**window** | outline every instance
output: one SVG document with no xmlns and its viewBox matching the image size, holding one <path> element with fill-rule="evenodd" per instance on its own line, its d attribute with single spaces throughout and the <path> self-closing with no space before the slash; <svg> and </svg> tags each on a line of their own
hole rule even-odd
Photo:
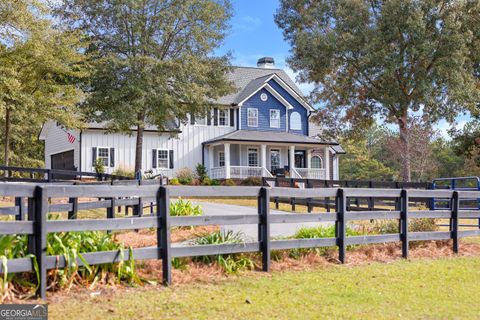
<svg viewBox="0 0 480 320">
<path fill-rule="evenodd" d="M 202 117 L 200 118 L 195 118 L 195 124 L 198 125 L 206 125 L 207 122 L 206 117 Z"/>
<path fill-rule="evenodd" d="M 295 130 L 302 130 L 302 126 L 301 117 L 299 113 L 297 112 L 293 112 L 290 117 L 290 129 Z"/>
<path fill-rule="evenodd" d="M 311 159 L 311 168 L 317 169 L 322 168 L 322 159 L 318 156 L 313 156 Z"/>
<path fill-rule="evenodd" d="M 98 147 L 97 152 L 97 159 L 101 159 L 105 167 L 109 167 L 109 158 L 110 160 L 109 148 L 103 147 Z"/>
<path fill-rule="evenodd" d="M 169 167 L 169 154 L 168 150 L 158 150 L 157 154 L 158 164 L 157 162 L 157 167 L 160 168 L 168 169 Z"/>
<path fill-rule="evenodd" d="M 218 166 L 220 167 L 224 167 L 225 165 L 225 153 L 223 151 L 219 151 L 218 154 Z"/>
<path fill-rule="evenodd" d="M 270 112 L 270 127 L 273 128 L 280 128 L 280 110 L 276 109 L 271 109 Z"/>
<path fill-rule="evenodd" d="M 248 151 L 248 166 L 251 167 L 258 167 L 258 149 L 254 148 L 249 148 Z"/>
<path fill-rule="evenodd" d="M 247 111 L 247 125 L 250 127 L 258 127 L 258 109 L 254 108 L 248 108 Z"/>
<path fill-rule="evenodd" d="M 224 109 L 219 109 L 218 112 L 218 116 L 219 126 L 228 126 L 228 110 Z"/>
<path fill-rule="evenodd" d="M 271 166 L 271 171 L 273 172 L 279 168 L 280 168 L 280 150 L 276 149 L 272 149 L 270 150 Z"/>
</svg>

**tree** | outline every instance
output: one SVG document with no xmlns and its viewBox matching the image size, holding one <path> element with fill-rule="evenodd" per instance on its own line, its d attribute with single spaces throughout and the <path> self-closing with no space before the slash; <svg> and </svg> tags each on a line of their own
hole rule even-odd
<svg viewBox="0 0 480 320">
<path fill-rule="evenodd" d="M 346 149 L 346 154 L 340 157 L 340 178 L 348 180 L 365 180 L 388 181 L 392 181 L 396 179 L 395 171 L 385 165 L 377 159 L 373 158 L 367 146 L 367 139 L 347 140 L 342 140 L 342 146 Z"/>
<path fill-rule="evenodd" d="M 56 120 L 67 126 L 74 127 L 80 125 L 81 121 L 76 116 L 76 105 L 82 97 L 82 91 L 76 86 L 77 81 L 88 76 L 88 68 L 84 54 L 80 53 L 80 39 L 77 34 L 53 28 L 52 22 L 48 17 L 48 8 L 35 1 L 20 0 L 14 1 L 7 0 L 1 3 L 0 24 L 1 35 L 0 44 L 0 122 L 2 130 L 4 157 L 4 164 L 9 166 L 10 158 L 14 158 L 17 164 L 25 164 L 18 161 L 28 161 L 29 164 L 38 165 L 39 161 L 31 161 L 29 156 L 40 149 L 37 143 L 32 144 L 32 138 L 38 135 L 41 125 L 49 119 Z M 13 145 L 13 155 L 10 153 Z"/>
<path fill-rule="evenodd" d="M 147 125 L 156 126 L 159 131 L 171 129 L 172 123 L 179 121 L 186 121 L 188 114 L 205 114 L 216 98 L 229 92 L 232 88 L 225 78 L 225 74 L 229 69 L 228 56 L 215 57 L 211 54 L 220 44 L 224 37 L 231 14 L 231 7 L 228 0 L 161 0 L 127 1 L 65 0 L 57 12 L 69 24 L 82 30 L 92 41 L 89 51 L 94 55 L 95 74 L 89 88 L 90 95 L 83 105 L 90 120 L 105 122 L 109 130 L 131 134 L 136 133 L 135 172 L 141 170 L 142 158 L 143 133 Z"/>
<path fill-rule="evenodd" d="M 300 80 L 317 84 L 311 98 L 316 102 L 327 102 L 325 108 L 319 114 L 318 120 L 329 119 L 328 123 L 321 123 L 333 127 L 343 123 L 359 131 L 369 126 L 379 118 L 388 123 L 398 125 L 403 151 L 411 148 L 408 131 L 408 120 L 412 113 L 427 115 L 432 122 L 444 118 L 452 122 L 460 110 L 473 109 L 480 99 L 479 79 L 474 76 L 474 67 L 480 60 L 478 49 L 480 42 L 480 2 L 475 0 L 468 1 L 434 0 L 316 0 L 282 0 L 280 8 L 275 17 L 276 22 L 284 31 L 284 36 L 292 46 L 292 55 L 288 61 L 292 68 L 299 73 Z M 411 160 L 407 153 L 401 167 L 401 177 L 407 182 L 411 177 Z M 339 122 L 334 122 L 332 115 L 336 115 Z"/>
</svg>

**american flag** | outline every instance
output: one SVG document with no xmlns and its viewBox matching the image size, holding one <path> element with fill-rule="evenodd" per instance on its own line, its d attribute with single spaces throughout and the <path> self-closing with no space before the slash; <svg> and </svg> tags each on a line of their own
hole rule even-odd
<svg viewBox="0 0 480 320">
<path fill-rule="evenodd" d="M 76 139 L 74 135 L 68 132 L 67 133 L 67 137 L 68 141 L 72 144 L 74 143 Z"/>
</svg>

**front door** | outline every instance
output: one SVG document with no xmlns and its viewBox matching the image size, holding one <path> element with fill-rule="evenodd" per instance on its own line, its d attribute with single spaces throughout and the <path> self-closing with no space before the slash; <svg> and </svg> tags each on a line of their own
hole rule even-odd
<svg viewBox="0 0 480 320">
<path fill-rule="evenodd" d="M 277 172 L 275 171 L 280 168 L 280 150 L 278 149 L 271 149 L 270 152 L 270 168 L 272 173 L 273 173 Z"/>
<path fill-rule="evenodd" d="M 304 168 L 306 167 L 305 158 L 305 151 L 295 151 L 295 158 L 294 156 L 295 164 L 295 168 Z"/>
</svg>

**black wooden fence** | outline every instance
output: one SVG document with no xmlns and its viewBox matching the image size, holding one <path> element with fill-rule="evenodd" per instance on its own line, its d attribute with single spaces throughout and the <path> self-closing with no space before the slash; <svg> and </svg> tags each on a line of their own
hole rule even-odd
<svg viewBox="0 0 480 320">
<path fill-rule="evenodd" d="M 66 267 L 67 263 L 63 256 L 46 256 L 47 234 L 53 232 L 63 232 L 105 230 L 126 230 L 148 228 L 156 228 L 158 242 L 156 246 L 132 249 L 134 260 L 161 259 L 163 267 L 163 282 L 168 285 L 171 281 L 171 258 L 252 252 L 261 252 L 264 272 L 270 270 L 270 250 L 337 246 L 339 250 L 339 262 L 346 262 L 346 245 L 394 242 L 402 242 L 402 257 L 408 257 L 410 241 L 453 239 L 453 251 L 458 252 L 458 239 L 463 237 L 480 235 L 480 230 L 459 230 L 459 219 L 480 219 L 480 211 L 461 208 L 461 201 L 480 198 L 480 192 L 466 191 L 344 188 L 304 189 L 273 187 L 205 187 L 142 185 L 105 185 L 13 184 L 0 184 L 0 196 L 28 199 L 26 220 L 0 222 L 0 234 L 20 234 L 29 236 L 29 251 L 35 255 L 39 268 L 39 280 L 38 295 L 45 299 L 46 291 L 47 270 Z M 211 225 L 238 225 L 253 224 L 258 225 L 258 237 L 256 241 L 232 244 L 208 245 L 179 245 L 171 243 L 170 232 L 172 227 Z M 240 197 L 258 197 L 258 215 L 246 215 L 239 212 L 227 212 L 219 216 L 189 216 L 171 217 L 169 211 L 171 198 L 182 197 Z M 273 224 L 296 223 L 301 222 L 329 222 L 335 224 L 336 236 L 331 238 L 274 240 L 270 236 L 270 228 Z M 335 212 L 312 214 L 270 214 L 269 204 L 273 197 L 319 198 L 335 198 Z M 399 221 L 400 229 L 398 233 L 377 235 L 346 236 L 346 226 L 353 220 L 394 219 Z M 386 197 L 396 199 L 399 205 L 392 210 L 351 212 L 347 207 L 348 198 Z M 107 208 L 108 217 L 101 219 L 47 220 L 49 212 L 80 210 L 78 209 L 93 208 Z M 429 232 L 409 232 L 409 220 L 416 218 L 432 218 L 451 219 L 449 231 Z M 111 213 L 116 205 L 135 204 L 143 207 L 143 203 L 155 203 L 153 213 L 140 214 L 136 217 L 115 218 Z M 127 251 L 123 256 L 117 251 L 82 253 L 85 260 L 91 265 L 116 262 L 131 259 Z M 429 199 L 433 197 L 448 199 L 452 206 L 444 210 L 411 210 L 409 198 Z M 33 263 L 31 258 L 19 258 L 7 261 L 7 272 L 33 272 Z M 58 198 L 77 199 L 67 204 L 51 204 Z M 97 197 L 101 200 L 86 204 L 78 201 Z M 0 266 L 0 272 L 6 271 Z M 84 264 L 79 260 L 78 265 Z"/>
<path fill-rule="evenodd" d="M 100 181 L 113 180 L 131 180 L 132 177 L 108 174 L 100 174 L 93 172 L 87 172 L 67 170 L 55 169 L 31 168 L 11 166 L 0 166 L 0 181 L 19 182 L 37 182 L 35 183 L 47 182 L 71 180 L 77 180 L 83 178 L 93 178 Z"/>
</svg>

